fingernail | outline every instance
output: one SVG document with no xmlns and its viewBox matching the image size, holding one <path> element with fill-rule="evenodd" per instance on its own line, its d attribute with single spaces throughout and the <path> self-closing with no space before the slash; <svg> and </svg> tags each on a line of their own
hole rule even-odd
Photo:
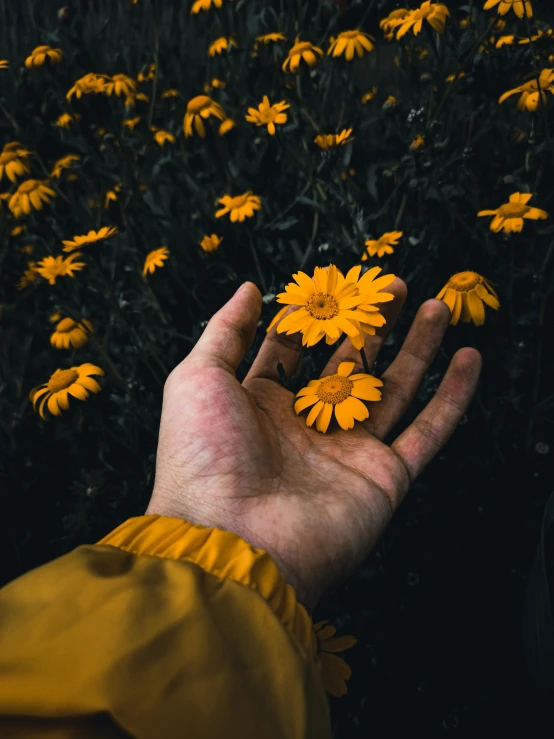
<svg viewBox="0 0 554 739">
<path fill-rule="evenodd" d="M 235 295 L 235 296 L 245 288 L 245 287 L 248 283 L 246 282 L 239 286 L 240 287 L 236 290 Z"/>
</svg>

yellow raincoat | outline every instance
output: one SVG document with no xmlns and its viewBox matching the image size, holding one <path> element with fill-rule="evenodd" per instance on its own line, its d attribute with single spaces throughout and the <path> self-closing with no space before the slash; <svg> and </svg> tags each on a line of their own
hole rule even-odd
<svg viewBox="0 0 554 739">
<path fill-rule="evenodd" d="M 332 638 L 334 627 L 314 624 L 267 552 L 253 547 L 236 534 L 167 517 L 148 515 L 128 520 L 95 545 L 87 545 L 27 573 L 0 590 L 0 738 L 55 739 L 106 737 L 217 739 L 327 739 L 331 737 L 327 691 L 338 697 L 346 692 L 344 681 L 350 677 L 350 668 L 332 652 L 342 651 L 357 642 L 353 637 Z"/>
</svg>

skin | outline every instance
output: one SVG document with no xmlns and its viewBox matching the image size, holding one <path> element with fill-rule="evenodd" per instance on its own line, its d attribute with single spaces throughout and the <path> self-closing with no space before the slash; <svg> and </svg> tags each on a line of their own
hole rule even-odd
<svg viewBox="0 0 554 739">
<path fill-rule="evenodd" d="M 146 513 L 181 518 L 189 522 L 234 532 L 254 546 L 268 552 L 310 615 L 325 592 L 341 583 L 369 555 L 414 480 L 450 438 L 474 396 L 481 368 L 481 355 L 472 347 L 457 350 L 435 395 L 411 425 L 389 445 L 384 442 L 408 408 L 439 347 L 450 320 L 450 310 L 441 300 L 429 300 L 421 305 L 398 355 L 383 374 L 382 401 L 369 404 L 370 419 L 344 432 L 333 419 L 326 435 L 306 426 L 306 411 L 297 416 L 293 410 L 294 395 L 280 385 L 276 363 L 281 362 L 290 377 L 300 361 L 301 335 L 277 334 L 275 327 L 268 333 L 242 386 L 234 375 L 243 357 L 253 343 L 262 306 L 261 294 L 255 285 L 247 281 L 212 318 L 192 351 L 170 374 L 165 382 L 153 494 Z M 371 367 L 408 294 L 405 283 L 398 278 L 388 289 L 397 299 L 382 306 L 387 323 L 375 337 L 365 336 L 365 350 Z M 341 361 L 356 361 L 353 373 L 364 372 L 360 356 L 346 337 L 321 374 L 333 374 Z"/>
</svg>

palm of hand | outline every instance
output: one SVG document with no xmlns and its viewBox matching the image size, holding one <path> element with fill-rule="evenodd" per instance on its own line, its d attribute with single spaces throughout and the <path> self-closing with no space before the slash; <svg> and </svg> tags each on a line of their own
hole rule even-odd
<svg viewBox="0 0 554 739">
<path fill-rule="evenodd" d="M 410 434 L 405 433 L 390 447 L 381 442 L 409 401 L 410 387 L 400 392 L 394 376 L 406 368 L 389 368 L 388 397 L 369 406 L 370 419 L 346 432 L 339 428 L 324 434 L 306 426 L 305 413 L 296 416 L 292 407 L 294 396 L 277 382 L 273 372 L 279 359 L 284 358 L 290 373 L 301 342 L 270 333 L 242 386 L 232 373 L 248 346 L 239 347 L 233 362 L 225 359 L 208 365 L 201 345 L 209 334 L 209 326 L 196 348 L 171 374 L 165 386 L 154 491 L 148 512 L 176 516 L 189 521 L 234 532 L 271 555 L 289 583 L 295 587 L 298 598 L 311 612 L 321 594 L 359 564 L 374 546 L 418 470 L 412 459 L 423 465 L 430 451 L 418 450 L 426 438 L 452 433 L 453 426 L 432 432 L 429 418 Z M 350 343 L 343 342 L 323 374 L 333 373 L 340 360 L 354 359 Z M 472 355 L 473 373 L 457 369 L 465 377 L 467 404 L 478 374 L 477 359 Z M 434 306 L 434 320 L 439 325 L 438 338 L 427 351 L 433 355 L 442 336 L 440 326 L 445 320 L 442 303 Z M 245 326 L 256 325 L 258 312 L 244 313 Z M 439 407 L 431 411 L 437 424 L 443 424 Z M 463 381 L 447 374 L 450 384 Z M 463 413 L 464 399 L 460 398 L 459 417 Z M 382 339 L 375 338 L 374 354 Z M 429 365 L 429 356 L 421 362 Z"/>
</svg>

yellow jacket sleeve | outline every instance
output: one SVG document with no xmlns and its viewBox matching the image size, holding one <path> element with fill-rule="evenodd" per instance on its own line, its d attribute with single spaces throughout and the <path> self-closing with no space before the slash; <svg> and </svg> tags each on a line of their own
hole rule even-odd
<svg viewBox="0 0 554 739">
<path fill-rule="evenodd" d="M 0 591 L 0 737 L 27 738 L 112 737 L 224 739 L 330 739 L 330 718 L 317 632 L 309 616 L 267 552 L 253 547 L 236 534 L 151 514 L 126 521 L 97 544 L 84 546 L 15 580 Z M 336 655 L 325 653 L 326 660 L 338 660 L 339 683 L 350 676 L 349 668 Z M 350 637 L 335 640 L 343 650 Z M 319 631 L 328 637 L 330 626 Z"/>
</svg>

